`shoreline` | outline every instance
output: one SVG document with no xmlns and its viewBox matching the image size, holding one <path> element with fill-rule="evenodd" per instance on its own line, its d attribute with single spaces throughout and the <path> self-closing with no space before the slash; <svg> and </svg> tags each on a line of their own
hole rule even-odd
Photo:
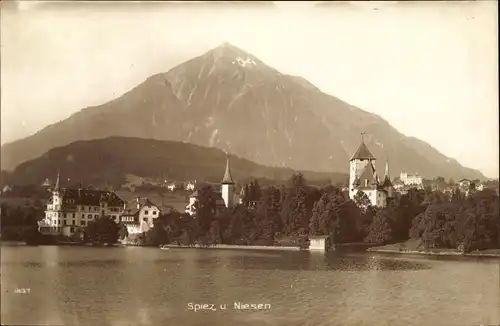
<svg viewBox="0 0 500 326">
<path fill-rule="evenodd" d="M 165 250 L 168 249 L 182 248 L 201 249 L 233 249 L 256 250 L 271 250 L 294 251 L 299 251 L 303 250 L 299 247 L 287 246 L 265 246 L 243 245 L 232 245 L 220 244 L 216 245 L 204 246 L 198 244 L 190 246 L 188 245 L 175 245 L 172 244 L 168 245 L 163 245 L 158 248 Z"/>
<path fill-rule="evenodd" d="M 434 256 L 440 256 L 463 257 L 490 258 L 500 258 L 500 250 L 497 252 L 480 252 L 482 251 L 467 253 L 462 253 L 454 251 L 450 251 L 445 249 L 441 251 L 438 250 L 434 251 L 425 251 L 409 250 L 389 249 L 379 248 L 377 247 L 367 248 L 366 252 L 385 253 L 407 255 L 411 255 Z"/>
</svg>

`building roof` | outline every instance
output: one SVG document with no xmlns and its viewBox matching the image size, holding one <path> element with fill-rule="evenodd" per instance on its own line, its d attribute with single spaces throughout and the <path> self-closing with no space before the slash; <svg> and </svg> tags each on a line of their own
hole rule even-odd
<svg viewBox="0 0 500 326">
<path fill-rule="evenodd" d="M 361 174 L 354 182 L 354 186 L 359 190 L 372 190 L 376 189 L 381 191 L 385 191 L 386 184 L 384 180 L 384 184 L 380 184 L 378 178 L 375 168 L 371 162 L 363 169 Z M 369 185 L 365 186 L 364 180 L 368 180 L 368 184 Z M 389 180 L 390 185 L 392 185 Z"/>
<path fill-rule="evenodd" d="M 363 140 L 355 153 L 353 155 L 350 160 L 351 161 L 358 159 L 359 160 L 376 160 L 376 159 L 372 153 L 370 151 L 364 142 Z"/>
<path fill-rule="evenodd" d="M 99 206 L 101 202 L 106 202 L 110 206 L 124 206 L 124 201 L 120 198 L 113 192 L 100 190 L 88 189 L 74 189 L 68 188 L 61 190 L 63 199 L 63 202 L 70 199 L 74 200 L 73 205 L 80 205 Z"/>
<path fill-rule="evenodd" d="M 366 165 L 361 174 L 357 179 L 359 179 L 359 184 L 362 185 L 364 180 L 368 180 L 369 185 L 370 184 L 376 184 L 377 182 L 377 175 L 374 167 L 371 162 Z"/>
<path fill-rule="evenodd" d="M 387 158 L 386 163 L 385 170 L 385 174 L 384 181 L 382 185 L 384 187 L 391 187 L 392 185 L 392 183 L 390 179 L 389 165 L 389 161 Z"/>
<path fill-rule="evenodd" d="M 309 236 L 309 239 L 319 240 L 324 239 L 326 239 L 332 236 L 331 234 L 329 235 L 315 235 Z"/>
<path fill-rule="evenodd" d="M 122 215 L 134 215 L 138 213 L 141 208 L 145 206 L 148 207 L 157 207 L 159 210 L 159 207 L 148 199 L 149 198 L 137 198 L 133 200 L 129 202 L 128 202 Z M 139 203 L 139 209 L 138 207 L 137 203 L 138 205 Z"/>
<path fill-rule="evenodd" d="M 226 166 L 225 173 L 221 183 L 224 184 L 234 184 L 230 170 L 230 162 L 229 155 L 227 155 Z"/>
<path fill-rule="evenodd" d="M 386 175 L 384 179 L 384 181 L 382 185 L 384 187 L 389 187 L 393 186 L 392 181 L 391 183 L 390 177 Z"/>
</svg>

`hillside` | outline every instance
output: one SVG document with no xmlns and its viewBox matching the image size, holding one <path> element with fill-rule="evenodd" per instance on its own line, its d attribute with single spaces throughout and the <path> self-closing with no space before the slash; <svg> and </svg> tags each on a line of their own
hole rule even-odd
<svg viewBox="0 0 500 326">
<path fill-rule="evenodd" d="M 366 143 L 378 160 L 378 165 L 383 167 L 387 154 L 390 158 L 393 177 L 402 171 L 419 173 L 425 177 L 485 179 L 479 171 L 464 167 L 455 160 L 445 156 L 428 144 L 412 137 L 408 137 L 400 133 L 385 120 L 377 115 L 359 109 L 321 91 L 303 78 L 284 74 L 270 67 L 252 55 L 238 48 L 226 43 L 178 66 L 165 73 L 155 75 L 122 96 L 101 106 L 85 108 L 67 119 L 49 126 L 29 137 L 2 146 L 1 168 L 11 170 L 21 163 L 36 158 L 52 148 L 66 145 L 79 140 L 87 140 L 118 136 L 180 141 L 227 150 L 243 158 L 268 166 L 284 166 L 299 170 L 348 173 L 348 159 L 359 145 L 361 132 L 366 132 Z"/>
<path fill-rule="evenodd" d="M 71 186 L 82 182 L 86 185 L 100 186 L 109 185 L 116 189 L 125 183 L 127 175 L 133 175 L 145 178 L 155 178 L 159 180 L 180 181 L 195 180 L 213 182 L 218 182 L 222 179 L 226 163 L 226 154 L 219 149 L 202 147 L 196 145 L 178 142 L 135 138 L 117 137 L 111 137 L 103 139 L 88 141 L 78 141 L 66 146 L 53 149 L 36 159 L 21 164 L 6 178 L 5 183 L 24 185 L 32 184 L 39 185 L 48 177 L 54 183 L 58 168 L 60 173 L 61 186 Z M 242 158 L 231 157 L 231 172 L 236 183 L 253 177 L 285 181 L 295 172 L 291 169 L 266 167 Z M 347 181 L 347 176 L 343 174 L 329 174 L 309 172 L 304 173 L 305 178 L 313 182 L 326 184 L 330 179 L 334 183 Z"/>
</svg>

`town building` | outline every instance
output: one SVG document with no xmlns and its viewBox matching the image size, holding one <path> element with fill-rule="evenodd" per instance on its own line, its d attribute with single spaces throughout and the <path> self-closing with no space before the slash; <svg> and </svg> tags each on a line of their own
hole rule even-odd
<svg viewBox="0 0 500 326">
<path fill-rule="evenodd" d="M 90 221 L 103 216 L 108 216 L 118 223 L 121 215 L 124 211 L 124 201 L 117 196 L 114 192 L 100 190 L 79 188 L 78 189 L 62 188 L 60 186 L 59 173 L 58 173 L 56 182 L 51 196 L 47 202 L 44 219 L 38 223 L 40 232 L 46 234 L 70 236 L 84 228 Z"/>
<path fill-rule="evenodd" d="M 319 236 L 310 236 L 309 239 L 309 248 L 307 248 L 311 251 L 318 251 L 323 252 L 328 251 L 334 247 L 333 236 L 331 235 L 323 235 Z"/>
<path fill-rule="evenodd" d="M 219 189 L 213 189 L 216 199 L 216 211 L 224 207 L 231 208 L 235 206 L 240 203 L 240 197 L 236 194 L 235 189 L 235 183 L 232 178 L 230 166 L 230 160 L 229 155 L 227 155 L 225 172 L 222 180 Z M 195 192 L 191 194 L 189 198 L 189 202 L 185 209 L 186 213 L 192 216 L 195 216 L 196 210 L 196 204 L 199 198 L 198 189 Z"/>
<path fill-rule="evenodd" d="M 161 215 L 161 211 L 160 207 L 152 202 L 147 198 L 138 197 L 132 201 L 127 204 L 122 215 L 120 217 L 121 222 L 126 226 L 128 231 L 129 235 L 134 234 L 138 234 L 146 232 L 153 227 L 155 220 Z"/>
<path fill-rule="evenodd" d="M 468 179 L 461 179 L 458 184 L 459 184 L 459 187 L 464 190 L 468 190 L 470 187 L 472 183 L 472 181 Z"/>
<path fill-rule="evenodd" d="M 385 175 L 384 179 L 381 183 L 375 165 L 376 159 L 370 151 L 362 139 L 360 146 L 350 159 L 349 193 L 349 198 L 354 200 L 355 196 L 359 190 L 365 193 L 369 199 L 372 206 L 383 207 L 387 206 L 388 199 L 393 197 L 394 188 L 393 188 L 389 173 L 389 164 L 386 160 Z"/>
<path fill-rule="evenodd" d="M 194 181 L 190 181 L 186 183 L 185 182 L 184 189 L 187 191 L 194 191 L 196 186 L 196 180 Z"/>
<path fill-rule="evenodd" d="M 400 174 L 400 178 L 398 178 L 402 181 L 404 185 L 408 186 L 412 186 L 423 189 L 423 178 L 416 173 L 412 174 L 409 174 L 405 172 L 401 172 Z"/>
</svg>

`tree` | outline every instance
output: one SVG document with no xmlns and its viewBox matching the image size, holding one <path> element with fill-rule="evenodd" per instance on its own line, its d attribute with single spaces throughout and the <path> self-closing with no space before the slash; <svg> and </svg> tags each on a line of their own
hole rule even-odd
<svg viewBox="0 0 500 326">
<path fill-rule="evenodd" d="M 274 187 L 270 187 L 263 190 L 262 195 L 262 199 L 260 203 L 255 212 L 256 222 L 257 225 L 261 231 L 261 239 L 267 242 L 271 242 L 274 238 L 275 233 L 282 229 L 282 222 L 280 216 L 281 207 L 280 198 L 280 190 Z"/>
<path fill-rule="evenodd" d="M 360 209 L 362 213 L 365 213 L 371 205 L 371 202 L 366 193 L 361 190 L 358 190 L 353 199 L 356 204 Z"/>
<path fill-rule="evenodd" d="M 262 195 L 262 191 L 260 186 L 257 180 L 252 180 L 248 186 L 248 188 L 246 190 L 248 191 L 246 197 L 248 201 L 254 201 L 252 202 L 258 201 L 260 200 Z"/>
<path fill-rule="evenodd" d="M 89 222 L 85 229 L 85 233 L 90 241 L 94 243 L 105 244 L 113 244 L 117 242 L 119 235 L 119 227 L 117 223 L 111 218 L 106 216 L 95 219 Z"/>
<path fill-rule="evenodd" d="M 127 228 L 123 223 L 119 223 L 119 239 L 122 240 L 128 237 L 129 234 Z"/>
<path fill-rule="evenodd" d="M 254 223 L 254 217 L 253 213 L 243 206 L 237 206 L 232 212 L 231 216 L 231 220 L 228 227 L 224 232 L 224 239 L 233 244 L 250 244 L 257 239 L 258 231 Z"/>
<path fill-rule="evenodd" d="M 377 244 L 381 245 L 389 242 L 392 238 L 392 230 L 390 224 L 390 220 L 388 210 L 383 209 L 378 211 L 375 216 L 372 222 L 368 228 L 368 234 L 366 238 L 365 237 L 365 242 Z"/>
<path fill-rule="evenodd" d="M 394 241 L 402 241 L 407 240 L 411 229 L 414 225 L 415 219 L 419 214 L 424 212 L 431 201 L 432 203 L 432 193 L 427 193 L 424 191 L 414 189 L 410 189 L 408 193 L 402 196 L 397 204 L 391 208 L 395 211 L 388 216 L 392 219 L 391 225 L 393 238 Z M 417 229 L 413 229 L 412 233 L 419 232 Z"/>
<path fill-rule="evenodd" d="M 195 204 L 195 218 L 197 226 L 191 230 L 197 229 L 197 234 L 192 234 L 196 238 L 204 236 L 210 228 L 216 213 L 216 195 L 211 186 L 204 186 L 198 190 L 198 198 Z"/>
<path fill-rule="evenodd" d="M 338 230 L 339 225 L 340 207 L 341 203 L 343 202 L 343 198 L 338 196 L 334 193 L 324 193 L 314 206 L 311 217 L 309 226 L 309 230 L 311 235 L 328 235 Z"/>
<path fill-rule="evenodd" d="M 220 222 L 218 220 L 214 220 L 212 223 L 210 228 L 208 232 L 205 237 L 207 245 L 212 245 L 221 244 L 223 240 L 222 235 L 222 231 L 220 226 Z"/>
<path fill-rule="evenodd" d="M 494 248 L 499 248 L 500 243 L 499 238 L 498 197 L 494 191 L 489 190 L 485 190 L 476 193 L 466 199 L 457 220 L 459 232 L 459 240 L 465 247 L 466 251 L 487 249 Z"/>
<path fill-rule="evenodd" d="M 307 234 L 310 215 L 310 212 L 307 207 L 307 195 L 308 197 L 307 189 L 305 185 L 305 181 L 301 173 L 293 175 L 289 182 L 289 186 L 286 190 L 285 198 L 283 204 L 281 213 L 285 235 Z"/>
</svg>

